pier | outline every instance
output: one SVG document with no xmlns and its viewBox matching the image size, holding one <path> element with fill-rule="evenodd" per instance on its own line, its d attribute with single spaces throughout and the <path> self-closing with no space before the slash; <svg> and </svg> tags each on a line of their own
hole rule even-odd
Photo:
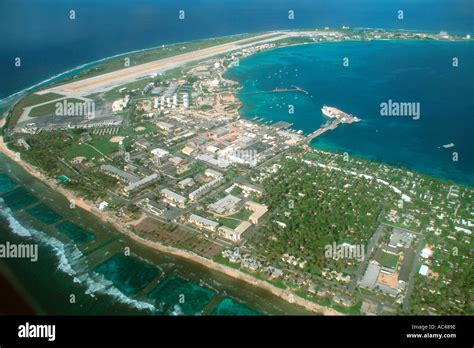
<svg viewBox="0 0 474 348">
<path fill-rule="evenodd" d="M 332 121 L 327 123 L 315 131 L 311 133 L 307 136 L 307 141 L 310 142 L 317 137 L 329 130 L 335 129 L 341 124 L 351 124 L 356 123 L 362 120 L 350 114 L 348 114 L 336 108 L 324 106 L 322 110 L 323 114 L 333 119 Z"/>
<path fill-rule="evenodd" d="M 239 93 L 242 95 L 261 94 L 280 93 L 297 92 L 302 93 L 309 96 L 309 92 L 300 87 L 291 84 L 290 88 L 276 88 L 272 90 L 264 91 L 259 91 L 249 92 Z"/>
<path fill-rule="evenodd" d="M 321 127 L 315 131 L 309 134 L 306 138 L 308 142 L 310 142 L 314 139 L 327 131 L 335 129 L 342 123 L 343 123 L 341 119 L 335 119 L 335 120 Z"/>
</svg>

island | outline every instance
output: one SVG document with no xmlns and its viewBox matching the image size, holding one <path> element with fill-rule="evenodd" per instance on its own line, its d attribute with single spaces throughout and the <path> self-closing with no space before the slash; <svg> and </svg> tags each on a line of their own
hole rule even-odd
<svg viewBox="0 0 474 348">
<path fill-rule="evenodd" d="M 253 54 L 292 45 L 316 44 L 323 42 L 386 40 L 471 40 L 462 36 L 379 29 L 323 28 L 239 35 L 163 46 L 115 57 L 85 68 L 71 76 L 30 93 L 16 102 L 2 120 L 0 151 L 68 198 L 72 208 L 80 207 L 111 223 L 124 234 L 152 248 L 186 258 L 268 290 L 288 301 L 325 315 L 356 314 L 472 314 L 472 255 L 470 251 L 473 192 L 471 188 L 434 178 L 405 169 L 311 147 L 312 139 L 338 127 L 355 127 L 364 117 L 333 106 L 320 105 L 329 122 L 307 135 L 284 122 L 269 123 L 240 116 L 239 84 L 225 77 L 226 71 Z M 297 85 L 261 93 L 307 93 Z"/>
</svg>

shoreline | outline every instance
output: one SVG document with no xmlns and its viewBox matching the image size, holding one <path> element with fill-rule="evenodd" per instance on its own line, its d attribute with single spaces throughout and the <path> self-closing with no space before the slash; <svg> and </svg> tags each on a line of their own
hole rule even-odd
<svg viewBox="0 0 474 348">
<path fill-rule="evenodd" d="M 279 288 L 265 281 L 256 278 L 239 270 L 227 266 L 205 258 L 192 252 L 168 246 L 158 242 L 154 242 L 143 238 L 128 230 L 127 227 L 135 222 L 124 225 L 117 223 L 109 214 L 99 211 L 90 203 L 78 197 L 70 191 L 56 185 L 55 181 L 47 177 L 36 167 L 22 160 L 16 160 L 15 153 L 6 146 L 2 136 L 0 136 L 0 152 L 21 166 L 26 172 L 44 183 L 52 189 L 61 194 L 70 201 L 74 200 L 77 206 L 101 219 L 101 220 L 110 224 L 119 232 L 137 242 L 152 249 L 186 259 L 199 264 L 215 271 L 221 272 L 232 278 L 244 281 L 249 284 L 268 291 L 274 295 L 292 304 L 298 305 L 312 312 L 319 313 L 326 315 L 344 315 L 344 314 L 328 307 L 323 306 L 299 296 L 290 291 Z M 0 120 L 0 128 L 5 122 L 4 120 Z"/>
<path fill-rule="evenodd" d="M 93 67 L 112 59 L 119 58 L 125 55 L 127 55 L 139 53 L 160 48 L 161 45 L 153 45 L 155 46 L 132 50 L 120 53 L 114 54 L 74 66 L 58 73 L 53 74 L 52 76 L 20 90 L 9 94 L 0 98 L 0 103 L 4 102 L 8 99 L 18 96 L 23 93 L 32 92 L 36 89 L 46 88 L 50 85 L 54 86 L 56 82 L 61 84 L 63 76 L 69 73 L 76 73 L 86 68 Z M 313 28 L 291 29 L 286 28 L 284 29 L 277 29 L 255 32 L 249 32 L 219 36 L 215 36 L 192 40 L 175 42 L 162 45 L 168 46 L 179 45 L 195 42 L 245 35 L 252 34 L 257 36 L 258 35 L 276 32 L 288 32 L 292 31 L 299 32 L 310 30 L 321 30 L 324 28 Z M 434 34 L 439 30 L 393 28 L 371 27 L 353 27 L 352 30 L 377 30 L 414 33 L 418 32 Z M 451 32 L 457 36 L 464 36 L 470 34 L 470 32 Z M 341 30 L 341 28 L 335 27 L 328 27 L 332 30 Z M 292 44 L 283 47 L 293 46 L 301 44 Z M 464 40 L 455 40 L 452 42 L 459 42 Z M 400 41 L 400 39 L 392 39 L 395 41 Z M 353 40 L 357 42 L 361 40 Z M 448 40 L 443 40 L 441 41 L 445 42 Z M 474 40 L 474 39 L 469 39 L 469 41 Z M 53 80 L 60 79 L 57 81 Z"/>
</svg>

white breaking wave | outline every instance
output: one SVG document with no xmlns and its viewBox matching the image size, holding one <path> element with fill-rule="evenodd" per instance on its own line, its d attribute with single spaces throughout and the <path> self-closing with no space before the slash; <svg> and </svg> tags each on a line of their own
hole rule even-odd
<svg viewBox="0 0 474 348">
<path fill-rule="evenodd" d="M 173 308 L 171 312 L 170 311 L 170 315 L 175 316 L 184 315 L 184 313 L 181 307 L 177 304 L 173 307 Z"/>
<path fill-rule="evenodd" d="M 3 199 L 1 197 L 0 199 L 0 207 L 1 205 L 0 215 L 6 219 L 8 221 L 11 231 L 15 234 L 22 237 L 32 237 L 32 236 L 29 230 L 22 225 L 13 217 L 12 212 L 5 204 Z"/>
<path fill-rule="evenodd" d="M 136 300 L 128 297 L 115 287 L 112 282 L 95 272 L 89 272 L 87 260 L 75 244 L 71 242 L 66 244 L 51 236 L 32 227 L 25 227 L 12 215 L 12 211 L 4 205 L 4 201 L 0 198 L 0 207 L 1 205 L 0 215 L 8 221 L 11 232 L 21 237 L 33 239 L 39 243 L 49 246 L 53 251 L 59 262 L 58 269 L 72 277 L 73 281 L 86 287 L 86 294 L 94 298 L 96 293 L 101 293 L 112 297 L 122 303 L 127 304 L 140 310 L 148 310 L 155 313 L 158 309 L 148 302 Z"/>
<path fill-rule="evenodd" d="M 85 282 L 87 287 L 87 289 L 85 293 L 93 297 L 98 293 L 104 294 L 112 297 L 122 303 L 130 305 L 140 310 L 148 310 L 152 312 L 158 311 L 156 307 L 149 303 L 144 301 L 136 300 L 127 296 L 114 286 L 112 282 L 108 280 L 102 275 L 95 272 L 92 272 L 91 276 L 87 278 Z"/>
<path fill-rule="evenodd" d="M 12 215 L 12 211 L 8 207 L 3 207 L 0 214 L 8 221 L 11 232 L 19 236 L 31 238 L 41 244 L 49 246 L 54 252 L 58 259 L 58 269 L 73 277 L 74 282 L 79 283 L 80 281 L 76 276 L 76 272 L 73 268 L 71 263 L 77 262 L 77 260 L 81 259 L 83 255 L 79 249 L 73 244 L 65 244 L 59 240 L 48 235 L 32 227 L 25 227 Z M 2 204 L 4 201 L 0 199 Z"/>
</svg>

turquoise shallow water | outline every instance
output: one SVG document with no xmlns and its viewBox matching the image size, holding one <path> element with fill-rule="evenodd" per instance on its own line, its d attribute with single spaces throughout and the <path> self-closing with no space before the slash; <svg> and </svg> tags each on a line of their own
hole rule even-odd
<svg viewBox="0 0 474 348">
<path fill-rule="evenodd" d="M 61 215 L 60 215 L 46 205 L 44 204 L 40 204 L 28 209 L 27 210 L 28 213 L 43 223 L 48 225 L 53 224 L 57 222 L 62 219 Z"/>
<path fill-rule="evenodd" d="M 200 286 L 177 276 L 171 275 L 163 281 L 153 290 L 149 293 L 148 297 L 152 299 L 156 300 L 156 304 L 162 308 L 164 313 L 179 315 L 177 314 L 192 315 L 200 314 L 204 308 L 216 294 L 214 291 Z"/>
<path fill-rule="evenodd" d="M 339 151 L 412 169 L 427 174 L 474 186 L 474 148 L 471 135 L 474 131 L 474 87 L 472 83 L 474 75 L 474 42 L 384 41 L 365 42 L 322 43 L 282 48 L 255 55 L 241 61 L 239 66 L 229 70 L 226 76 L 240 82 L 244 87 L 239 96 L 243 103 L 242 114 L 250 120 L 256 116 L 267 121 L 285 121 L 293 123 L 293 127 L 308 133 L 318 128 L 329 119 L 320 113 L 323 105 L 335 106 L 362 119 L 358 124 L 344 125 L 317 138 L 313 143 L 314 147 Z M 389 101 L 419 103 L 421 112 L 419 121 L 409 117 L 380 116 L 380 103 Z M 309 92 L 308 96 L 298 93 L 245 94 L 254 91 L 267 91 L 277 88 L 289 88 L 292 84 L 301 87 Z M 453 142 L 456 146 L 448 150 L 441 146 Z M 453 57 L 458 58 L 458 67 L 451 66 Z M 343 67 L 343 58 L 349 58 L 349 67 Z M 458 161 L 453 161 L 453 151 L 458 152 Z M 289 114 L 289 105 L 293 105 L 295 113 Z"/>
<path fill-rule="evenodd" d="M 96 238 L 94 234 L 84 229 L 80 226 L 69 221 L 64 221 L 56 227 L 61 232 L 65 234 L 75 242 L 80 244 L 94 240 Z"/>
<path fill-rule="evenodd" d="M 1 196 L 6 204 L 12 211 L 16 211 L 28 206 L 32 204 L 37 202 L 39 200 L 35 196 L 22 187 L 18 187 L 13 190 L 8 192 Z"/>
<path fill-rule="evenodd" d="M 0 173 L 0 193 L 2 193 L 16 187 L 16 185 L 11 179 L 9 176 Z"/>
<path fill-rule="evenodd" d="M 230 316 L 234 315 L 243 316 L 252 316 L 258 314 L 246 306 L 230 298 L 225 298 L 221 301 L 220 301 L 213 311 L 211 315 L 222 316 Z"/>
<path fill-rule="evenodd" d="M 147 286 L 154 278 L 158 276 L 161 272 L 158 268 L 133 256 L 127 256 L 120 252 L 104 262 L 94 269 L 95 272 L 104 275 L 105 278 L 109 280 L 121 291 L 126 294 L 134 294 Z"/>
</svg>

